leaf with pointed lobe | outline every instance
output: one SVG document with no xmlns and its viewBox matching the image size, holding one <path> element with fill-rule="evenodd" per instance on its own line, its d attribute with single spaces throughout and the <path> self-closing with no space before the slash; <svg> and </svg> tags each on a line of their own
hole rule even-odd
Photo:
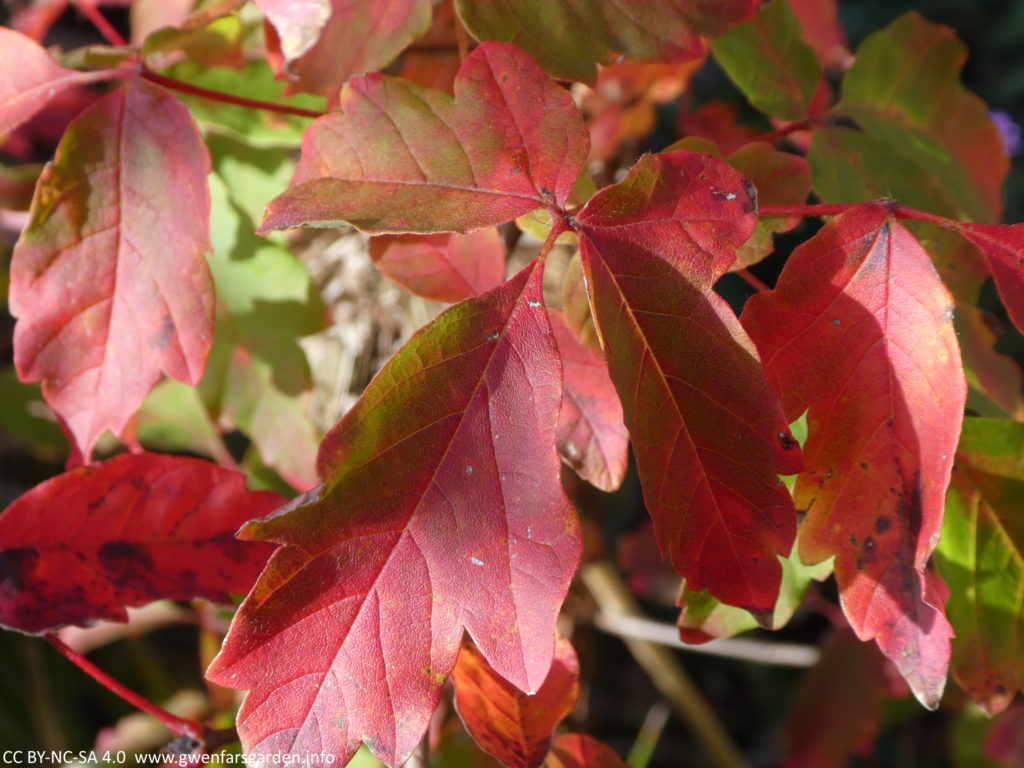
<svg viewBox="0 0 1024 768">
<path fill-rule="evenodd" d="M 784 729 L 784 768 L 846 768 L 854 755 L 870 756 L 882 724 L 884 705 L 890 697 L 885 658 L 873 647 L 862 642 L 847 627 L 834 630 L 825 643 L 819 663 L 801 679 Z"/>
<path fill-rule="evenodd" d="M 803 452 L 808 469 L 797 478 L 793 500 L 807 514 L 800 528 L 800 553 L 807 564 L 833 557 L 843 610 L 861 640 L 873 639 L 898 668 L 923 704 L 936 708 L 945 684 L 952 632 L 939 604 L 925 593 L 924 566 L 934 548 L 941 524 L 943 503 L 967 393 L 952 321 L 952 302 L 927 253 L 884 204 L 865 204 L 837 217 L 791 255 L 775 290 L 749 299 L 742 320 L 755 342 L 790 417 L 808 410 L 809 436 Z"/>
<path fill-rule="evenodd" d="M 1024 447 L 1024 424 L 994 419 L 967 418 L 964 423 L 946 503 L 943 531 L 935 557 L 950 592 L 946 610 L 956 635 L 953 644 L 953 673 L 958 682 L 991 716 L 1004 710 L 1024 686 L 1024 618 L 1020 609 L 1024 602 Z"/>
<path fill-rule="evenodd" d="M 199 597 L 230 604 L 230 595 L 248 592 L 272 550 L 269 545 L 235 540 L 234 531 L 253 516 L 267 514 L 285 500 L 273 492 L 247 492 L 243 475 L 198 459 L 145 453 L 125 454 L 98 465 L 78 468 L 42 483 L 17 499 L 0 516 L 0 625 L 36 635 L 70 624 L 83 625 L 97 619 L 127 620 L 126 606 L 140 606 L 159 599 L 188 600 Z"/>
<path fill-rule="evenodd" d="M 736 251 L 751 235 L 757 218 L 749 181 L 723 162 L 700 153 L 674 152 L 643 157 L 622 182 L 598 192 L 576 218 L 592 309 L 631 436 L 646 504 L 653 517 L 660 545 L 692 589 L 706 589 L 724 603 L 764 612 L 775 605 L 782 573 L 776 555 L 788 555 L 795 535 L 796 518 L 792 500 L 777 476 L 802 470 L 800 451 L 749 339 L 725 302 L 711 290 L 714 283 L 732 265 Z"/>
<path fill-rule="evenodd" d="M 568 640 L 560 638 L 556 641 L 555 656 L 548 676 L 535 694 L 527 695 L 497 675 L 472 643 L 465 640 L 452 676 L 455 690 L 455 706 L 467 730 L 481 748 L 510 768 L 536 768 L 542 764 L 550 748 L 553 733 L 559 722 L 573 711 L 579 695 L 579 665 L 574 649 Z"/>
<path fill-rule="evenodd" d="M 928 22 L 916 12 L 909 12 L 864 40 L 842 84 L 842 99 L 830 110 L 836 123 L 816 129 L 808 156 L 814 175 L 814 191 L 827 203 L 862 202 L 885 197 L 944 216 L 992 224 L 1001 220 L 1003 184 L 1010 164 L 998 130 L 981 99 L 963 87 L 959 76 L 968 52 L 951 28 Z"/>
<path fill-rule="evenodd" d="M 599 489 L 610 492 L 621 486 L 627 470 L 629 436 L 624 424 L 622 408 L 603 356 L 599 350 L 578 340 L 561 311 L 551 309 L 549 313 L 551 325 L 558 347 L 563 369 L 563 394 L 558 431 L 558 450 L 563 460 L 583 478 Z"/>
<path fill-rule="evenodd" d="M 318 119 L 304 136 L 302 156 L 290 189 L 270 203 L 261 231 L 298 226 L 335 226 L 346 222 L 372 234 L 410 232 L 463 232 L 508 221 L 539 207 L 564 206 L 587 153 L 587 132 L 568 92 L 551 81 L 528 56 L 512 45 L 491 42 L 479 46 L 465 60 L 456 79 L 454 97 L 392 77 L 372 74 L 351 79 L 342 92 L 340 110 Z"/>
<path fill-rule="evenodd" d="M 386 66 L 411 42 L 430 28 L 432 0 L 299 0 L 259 0 L 258 4 L 268 16 L 267 39 L 268 58 L 274 62 L 279 74 L 288 80 L 287 93 L 302 91 L 326 95 L 329 103 L 335 103 L 343 84 L 352 76 L 381 69 Z"/>
<path fill-rule="evenodd" d="M 787 0 L 770 0 L 756 15 L 723 34 L 711 43 L 715 58 L 756 109 L 784 120 L 801 120 L 807 116 L 819 80 L 820 66 L 815 51 L 804 41 L 799 20 Z"/>
<path fill-rule="evenodd" d="M 718 147 L 708 139 L 689 137 L 672 144 L 667 151 L 684 149 L 704 152 L 723 159 L 747 177 L 755 186 L 759 206 L 791 206 L 804 204 L 811 190 L 811 170 L 806 160 L 798 155 L 780 151 L 767 142 L 753 142 L 745 144 L 725 158 Z M 751 238 L 737 249 L 736 259 L 730 270 L 744 269 L 760 261 L 774 251 L 774 235 L 791 230 L 802 220 L 797 216 L 760 216 Z"/>
<path fill-rule="evenodd" d="M 562 734 L 557 738 L 545 764 L 545 768 L 626 768 L 626 764 L 621 759 L 616 752 L 607 745 L 589 736 L 581 734 Z"/>
<path fill-rule="evenodd" d="M 984 225 L 961 222 L 956 225 L 957 231 L 980 248 L 987 258 L 997 290 L 1010 317 L 1018 330 L 1024 331 L 1024 224 L 1006 225 Z"/>
<path fill-rule="evenodd" d="M 456 0 L 456 7 L 467 29 L 479 40 L 498 40 L 516 44 L 532 56 L 554 77 L 593 83 L 596 78 L 596 64 L 614 61 L 622 54 L 635 59 L 675 62 L 700 58 L 705 50 L 700 37 L 713 37 L 755 13 L 759 3 L 753 0 L 649 0 L 641 3 L 623 3 L 615 0 Z"/>
<path fill-rule="evenodd" d="M 249 524 L 240 535 L 282 544 L 235 618 L 224 647 L 207 674 L 214 683 L 250 690 L 239 716 L 238 729 L 246 750 L 257 755 L 328 750 L 347 760 L 362 741 L 391 767 L 399 764 L 417 747 L 455 662 L 465 628 L 495 672 L 523 691 L 537 691 L 548 674 L 553 654 L 556 616 L 580 557 L 581 537 L 575 514 L 561 490 L 555 440 L 561 384 L 557 353 L 543 304 L 541 264 L 536 261 L 501 287 L 452 307 L 419 332 L 384 367 L 354 406 L 323 440 L 317 462 L 324 484 L 269 518 Z"/>
<path fill-rule="evenodd" d="M 59 92 L 73 86 L 112 79 L 112 73 L 103 71 L 83 72 L 66 69 L 57 64 L 42 46 L 18 32 L 0 26 L 0 140 L 38 112 Z"/>
<path fill-rule="evenodd" d="M 389 278 L 413 293 L 435 301 L 453 302 L 479 295 L 499 285 L 505 277 L 505 247 L 496 229 L 492 227 L 462 235 L 451 233 L 428 235 L 380 235 L 370 239 L 369 251 L 374 264 Z"/>
<path fill-rule="evenodd" d="M 213 333 L 213 286 L 204 256 L 209 250 L 208 153 L 186 107 L 162 90 L 137 79 L 101 98 L 74 120 L 36 188 L 28 223 L 15 246 L 11 269 L 10 307 L 18 320 L 15 330 L 15 362 L 23 381 L 42 381 L 44 396 L 68 427 L 86 457 L 105 429 L 118 435 L 163 373 L 193 385 L 201 378 Z"/>
</svg>

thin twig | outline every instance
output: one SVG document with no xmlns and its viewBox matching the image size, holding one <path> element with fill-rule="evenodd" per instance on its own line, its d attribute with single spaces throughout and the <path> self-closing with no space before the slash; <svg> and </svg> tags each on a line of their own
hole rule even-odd
<svg viewBox="0 0 1024 768">
<path fill-rule="evenodd" d="M 206 741 L 205 728 L 198 722 L 181 718 L 176 716 L 120 683 L 68 646 L 55 635 L 48 634 L 44 637 L 56 650 L 99 683 L 118 696 L 145 713 L 155 718 L 173 732 L 179 735 L 186 736 L 202 743 Z"/>
<path fill-rule="evenodd" d="M 94 4 L 91 0 L 72 0 L 77 9 L 82 13 L 110 45 L 117 47 L 124 47 L 129 44 L 124 38 L 110 23 Z"/>
<path fill-rule="evenodd" d="M 807 118 L 789 124 L 780 128 L 760 134 L 755 135 L 744 140 L 744 143 L 763 142 L 773 143 L 794 133 L 812 128 L 819 122 L 827 116 L 824 112 L 820 115 Z"/>
<path fill-rule="evenodd" d="M 758 292 L 766 292 L 771 290 L 770 286 L 769 286 L 754 275 L 749 270 L 744 268 L 745 269 L 736 270 L 735 274 L 746 282 Z"/>
<path fill-rule="evenodd" d="M 624 636 L 627 647 L 661 693 L 673 706 L 678 714 L 689 726 L 716 768 L 741 768 L 745 762 L 723 726 L 710 708 L 672 652 L 662 645 L 643 638 Z M 596 562 L 583 567 L 580 572 L 581 577 L 603 614 L 619 617 L 642 617 L 642 612 L 612 564 L 605 562 Z"/>
<path fill-rule="evenodd" d="M 302 117 L 317 118 L 327 113 L 324 112 L 293 107 L 273 102 L 250 99 L 200 87 L 162 75 L 151 70 L 143 65 L 140 69 L 139 74 L 142 78 L 174 91 L 204 98 L 212 101 L 237 105 L 249 108 Z"/>
<path fill-rule="evenodd" d="M 805 668 L 814 666 L 820 657 L 820 650 L 814 646 L 779 642 L 766 642 L 742 638 L 727 638 L 717 639 L 701 644 L 687 644 L 680 640 L 677 626 L 644 618 L 600 613 L 595 618 L 595 624 L 604 631 L 623 637 L 631 637 L 645 640 L 669 647 L 698 653 L 753 662 L 759 664 Z"/>
</svg>

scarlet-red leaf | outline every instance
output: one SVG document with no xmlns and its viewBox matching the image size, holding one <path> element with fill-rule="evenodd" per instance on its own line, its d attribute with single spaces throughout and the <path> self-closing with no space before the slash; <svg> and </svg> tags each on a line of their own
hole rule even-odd
<svg viewBox="0 0 1024 768">
<path fill-rule="evenodd" d="M 99 465 L 78 468 L 45 482 L 18 498 L 0 516 L 0 625 L 29 633 L 42 633 L 69 624 L 82 624 L 99 619 L 127 620 L 125 607 L 143 605 L 158 599 L 188 600 L 199 597 L 229 604 L 231 593 L 247 593 L 273 549 L 269 545 L 235 540 L 234 533 L 247 519 L 267 513 L 285 501 L 274 492 L 247 492 L 243 475 L 201 460 L 156 454 L 125 454 Z"/>
<path fill-rule="evenodd" d="M 557 342 L 563 370 L 563 393 L 558 432 L 558 449 L 562 457 L 581 477 L 602 490 L 613 491 L 621 485 L 627 469 L 629 436 L 623 421 L 623 411 L 603 357 L 598 350 L 581 342 L 567 324 L 562 311 L 550 310 L 550 321 Z"/>
<path fill-rule="evenodd" d="M 194 385 L 201 377 L 213 335 L 213 286 L 204 254 L 209 249 L 208 153 L 186 107 L 163 91 L 142 81 L 133 81 L 96 102 L 73 121 L 37 186 L 29 221 L 15 248 L 11 269 L 10 307 L 19 320 L 15 329 L 15 361 L 23 381 L 42 381 L 44 397 L 65 421 L 86 458 L 104 429 L 119 434 L 163 372 Z"/>
<path fill-rule="evenodd" d="M 711 290 L 751 233 L 757 218 L 748 180 L 723 162 L 699 153 L 673 152 L 643 158 L 623 182 L 596 194 L 577 218 L 582 252 L 594 313 L 632 438 L 645 501 L 653 517 L 660 544 L 692 590 L 706 589 L 725 603 L 763 612 L 774 607 L 782 574 L 776 555 L 789 553 L 795 533 L 796 521 L 792 500 L 777 476 L 801 470 L 800 449 L 760 366 L 755 349 L 726 303 Z"/>
<path fill-rule="evenodd" d="M 843 609 L 861 640 L 875 639 L 927 707 L 937 707 L 946 679 L 952 632 L 939 604 L 925 596 L 924 566 L 936 544 L 942 519 L 943 503 L 961 424 L 966 391 L 952 319 L 952 301 L 923 248 L 906 229 L 894 221 L 887 205 L 865 204 L 835 218 L 790 257 L 774 292 L 753 296 L 744 312 L 744 324 L 754 338 L 791 419 L 808 409 L 809 436 L 804 448 L 808 469 L 797 480 L 793 500 L 807 515 L 800 529 L 800 553 L 808 564 L 834 556 Z"/>
<path fill-rule="evenodd" d="M 41 46 L 21 33 L 0 26 L 0 138 L 4 137 L 43 108 L 57 93 L 71 86 L 111 79 L 112 73 L 106 71 L 90 72 L 79 72 L 59 66 Z"/>
<path fill-rule="evenodd" d="M 621 759 L 609 746 L 586 735 L 580 734 L 564 734 L 557 738 L 545 764 L 546 768 L 626 768 L 626 764 Z"/>
<path fill-rule="evenodd" d="M 382 369 L 358 402 L 324 440 L 317 460 L 324 485 L 286 510 L 246 528 L 243 535 L 282 544 L 236 617 L 223 649 L 207 674 L 211 680 L 233 687 L 251 689 L 239 715 L 238 731 L 248 752 L 265 754 L 327 750 L 346 761 L 362 741 L 391 766 L 401 763 L 418 744 L 455 662 L 464 627 L 497 673 L 523 691 L 537 691 L 548 673 L 554 648 L 555 618 L 579 559 L 582 540 L 575 514 L 561 490 L 554 439 L 561 388 L 557 353 L 543 304 L 540 265 L 536 262 L 499 288 L 453 307 L 420 332 Z"/>
<path fill-rule="evenodd" d="M 1008 226 L 961 223 L 956 227 L 961 234 L 981 248 L 988 260 L 996 287 L 1011 319 L 1020 332 L 1024 332 L 1024 223 Z"/>
<path fill-rule="evenodd" d="M 541 206 L 564 205 L 587 153 L 588 134 L 568 92 L 551 81 L 533 61 L 513 45 L 486 42 L 465 59 L 454 84 L 454 97 L 389 76 L 369 75 L 352 78 L 341 93 L 341 110 L 318 119 L 304 135 L 302 157 L 290 189 L 269 204 L 262 231 L 298 226 L 335 226 L 345 221 L 370 233 L 466 231 L 508 221 Z"/>
<path fill-rule="evenodd" d="M 579 695 L 579 666 L 574 649 L 568 640 L 560 637 L 556 644 L 555 657 L 548 676 L 535 695 L 527 695 L 497 675 L 476 648 L 470 642 L 464 642 L 453 676 L 456 708 L 466 728 L 481 748 L 510 768 L 538 768 L 550 749 L 553 732 L 559 722 L 573 710 Z"/>
<path fill-rule="evenodd" d="M 453 302 L 479 295 L 499 285 L 505 277 L 505 248 L 496 229 L 488 228 L 463 235 L 449 233 L 430 235 L 381 235 L 370 239 L 369 247 L 370 255 L 378 269 L 394 281 L 415 294 L 438 301 Z"/>
</svg>

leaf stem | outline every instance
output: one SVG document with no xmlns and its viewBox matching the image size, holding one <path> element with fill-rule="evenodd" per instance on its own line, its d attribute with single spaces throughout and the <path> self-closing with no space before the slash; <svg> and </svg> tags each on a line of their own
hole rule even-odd
<svg viewBox="0 0 1024 768">
<path fill-rule="evenodd" d="M 113 693 L 142 711 L 158 720 L 174 733 L 191 738 L 202 743 L 206 741 L 205 728 L 198 722 L 181 718 L 174 715 L 123 685 L 67 645 L 58 637 L 52 633 L 44 636 L 47 642 L 66 658 L 95 680 Z"/>
<path fill-rule="evenodd" d="M 736 270 L 735 274 L 746 282 L 758 292 L 766 292 L 771 290 L 770 286 L 769 286 L 754 275 L 749 270 L 744 268 L 745 269 Z"/>
<path fill-rule="evenodd" d="M 128 43 L 110 23 L 94 4 L 92 0 L 72 0 L 75 6 L 89 21 L 110 45 L 117 47 L 128 47 Z"/>
<path fill-rule="evenodd" d="M 565 232 L 571 229 L 564 211 L 551 209 L 554 217 L 554 222 L 550 231 L 540 250 L 539 258 L 544 259 L 552 249 L 558 237 Z"/>
<path fill-rule="evenodd" d="M 277 103 L 251 99 L 208 89 L 197 86 L 162 75 L 151 70 L 144 65 L 140 65 L 139 74 L 142 78 L 171 90 L 199 97 L 218 102 L 232 104 L 249 108 L 302 117 L 317 118 L 327 113 L 321 111 L 298 108 Z"/>
<path fill-rule="evenodd" d="M 794 133 L 814 127 L 817 122 L 821 121 L 824 117 L 825 113 L 791 123 L 787 125 L 777 129 L 750 137 L 744 140 L 744 144 L 756 142 L 764 142 L 773 143 Z"/>
</svg>

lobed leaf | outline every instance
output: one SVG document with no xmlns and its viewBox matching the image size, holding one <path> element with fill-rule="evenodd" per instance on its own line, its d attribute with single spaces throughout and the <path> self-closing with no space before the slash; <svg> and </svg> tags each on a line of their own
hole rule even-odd
<svg viewBox="0 0 1024 768">
<path fill-rule="evenodd" d="M 557 738 L 545 764 L 546 768 L 625 768 L 626 764 L 621 759 L 609 746 L 589 736 L 581 734 L 563 734 Z"/>
<path fill-rule="evenodd" d="M 950 593 L 946 609 L 956 635 L 953 645 L 953 673 L 959 683 L 991 716 L 1005 710 L 1019 690 L 1024 690 L 1024 616 L 1020 610 L 1024 602 L 1024 479 L 1024 424 L 993 419 L 967 418 L 964 423 L 947 498 L 943 531 L 935 557 Z"/>
<path fill-rule="evenodd" d="M 567 91 L 555 85 L 529 57 L 509 44 L 484 43 L 464 60 L 454 84 L 454 97 L 396 78 L 374 74 L 352 78 L 342 91 L 340 110 L 318 119 L 304 135 L 302 156 L 290 189 L 270 203 L 261 231 L 298 226 L 335 226 L 345 222 L 371 233 L 466 231 L 508 221 L 539 207 L 564 206 L 588 150 L 586 128 Z"/>
<path fill-rule="evenodd" d="M 799 448 L 759 363 L 757 352 L 726 303 L 711 290 L 714 283 L 732 264 L 737 248 L 748 239 L 757 220 L 750 182 L 723 162 L 699 153 L 672 152 L 643 157 L 622 182 L 596 194 L 576 219 L 592 309 L 631 436 L 645 502 L 654 520 L 660 545 L 693 590 L 706 589 L 723 602 L 761 612 L 773 609 L 782 576 L 776 554 L 789 554 L 797 524 L 792 499 L 777 477 L 802 470 Z"/>
<path fill-rule="evenodd" d="M 482 294 L 503 282 L 505 274 L 505 247 L 496 229 L 489 228 L 461 235 L 451 233 L 430 235 L 382 235 L 371 238 L 369 244 L 370 255 L 378 269 L 392 280 L 413 293 L 435 301 L 454 302 Z"/>
<path fill-rule="evenodd" d="M 913 11 L 898 18 L 887 28 L 869 36 L 858 49 L 856 61 L 844 78 L 841 101 L 832 109 L 837 124 L 816 129 L 808 157 L 814 172 L 814 189 L 825 203 L 861 202 L 890 196 L 908 205 L 950 217 L 988 223 L 999 222 L 1002 209 L 1002 187 L 1010 165 L 999 131 L 988 115 L 986 103 L 962 86 L 958 75 L 966 58 L 966 48 L 950 28 L 930 23 Z"/>
<path fill-rule="evenodd" d="M 272 59 L 283 59 L 278 72 L 290 81 L 286 92 L 304 91 L 327 95 L 330 104 L 335 101 L 342 86 L 351 76 L 378 70 L 389 64 L 411 42 L 430 28 L 432 0 L 260 0 L 256 1 L 268 18 L 267 47 Z"/>
<path fill-rule="evenodd" d="M 610 492 L 621 486 L 627 470 L 629 436 L 624 424 L 622 408 L 603 357 L 599 350 L 580 341 L 560 311 L 549 310 L 550 322 L 557 343 L 563 370 L 563 392 L 558 431 L 558 449 L 562 459 L 584 479 L 599 489 Z"/>
<path fill-rule="evenodd" d="M 234 531 L 253 516 L 266 514 L 285 501 L 275 493 L 246 491 L 244 475 L 198 459 L 144 453 L 122 455 L 101 464 L 74 469 L 39 485 L 14 501 L 0 516 L 0 625 L 36 635 L 70 624 L 84 625 L 98 619 L 127 620 L 126 607 L 139 606 L 159 599 L 188 600 L 200 597 L 230 605 L 230 595 L 248 592 L 273 549 L 268 545 L 235 540 Z"/>
<path fill-rule="evenodd" d="M 535 695 L 526 695 L 496 674 L 472 643 L 464 642 L 452 677 L 455 690 L 455 706 L 467 730 L 481 748 L 510 768 L 536 768 L 542 764 L 551 746 L 553 733 L 559 722 L 573 711 L 579 696 L 579 666 L 575 651 L 568 640 L 560 637 L 556 642 L 554 659 L 548 676 Z"/>
<path fill-rule="evenodd" d="M 800 22 L 787 0 L 772 0 L 758 11 L 757 15 L 728 31 L 713 42 L 712 47 L 715 57 L 729 76 L 757 109 L 780 119 L 794 121 L 807 117 L 820 75 L 820 66 L 815 51 L 803 39 Z"/>
<path fill-rule="evenodd" d="M 956 225 L 957 231 L 980 248 L 986 257 L 997 289 L 1011 319 L 1018 329 L 1024 333 L 1024 224 L 1006 225 L 981 225 L 963 222 Z"/>
<path fill-rule="evenodd" d="M 941 524 L 943 502 L 967 393 L 952 321 L 951 298 L 922 247 L 883 204 L 865 204 L 837 217 L 791 255 L 774 290 L 751 298 L 742 319 L 755 342 L 791 419 L 808 410 L 809 435 L 803 451 L 808 469 L 797 478 L 794 494 L 795 506 L 806 514 L 799 533 L 801 559 L 812 565 L 835 555 L 835 569 L 843 609 L 859 639 L 874 639 L 901 672 L 924 705 L 935 709 L 944 689 L 952 632 L 939 604 L 925 593 L 924 566 L 935 546 Z"/>
<path fill-rule="evenodd" d="M 189 384 L 201 378 L 213 335 L 213 287 L 204 254 L 209 251 L 209 196 L 205 179 L 210 169 L 207 151 L 186 108 L 162 90 L 137 79 L 100 99 L 73 121 L 58 148 L 54 162 L 44 170 L 34 196 L 29 221 L 16 244 L 11 267 L 10 307 L 17 320 L 14 337 L 16 366 L 23 381 L 42 381 L 44 397 L 66 424 L 85 457 L 106 428 L 119 435 L 163 372 Z"/>
<path fill-rule="evenodd" d="M 703 52 L 702 36 L 713 37 L 755 13 L 758 3 L 750 0 L 646 0 L 642 3 L 623 4 L 615 0 L 456 0 L 457 11 L 468 30 L 479 40 L 498 40 L 516 44 L 536 59 L 552 76 L 592 83 L 596 80 L 596 63 L 611 63 L 620 54 L 639 59 L 667 61 L 682 61 L 700 58 Z"/>
<path fill-rule="evenodd" d="M 557 353 L 542 300 L 541 265 L 535 262 L 502 286 L 448 310 L 414 336 L 380 372 L 351 411 L 330 431 L 321 446 L 317 464 L 324 484 L 271 517 L 249 524 L 241 535 L 282 544 L 236 616 L 223 649 L 208 672 L 208 679 L 230 687 L 251 689 L 239 714 L 238 729 L 247 752 L 258 754 L 331 751 L 346 761 L 363 741 L 391 767 L 400 764 L 418 744 L 455 662 L 464 627 L 495 672 L 526 693 L 538 690 L 552 665 L 555 619 L 581 554 L 581 536 L 575 513 L 562 493 L 554 444 L 561 385 Z"/>
<path fill-rule="evenodd" d="M 42 109 L 57 93 L 73 86 L 108 80 L 117 75 L 109 71 L 81 72 L 67 69 L 58 65 L 41 46 L 25 35 L 7 28 L 0 27 L 0 140 Z"/>
</svg>

